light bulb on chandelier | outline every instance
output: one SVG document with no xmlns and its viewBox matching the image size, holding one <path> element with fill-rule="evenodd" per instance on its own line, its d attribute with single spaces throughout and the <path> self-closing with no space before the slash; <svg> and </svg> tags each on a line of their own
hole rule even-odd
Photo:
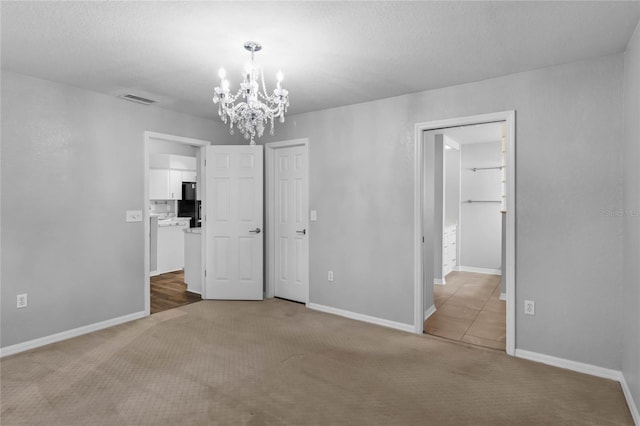
<svg viewBox="0 0 640 426">
<path fill-rule="evenodd" d="M 224 68 L 220 69 L 218 75 L 221 81 L 219 86 L 214 89 L 213 103 L 218 105 L 218 113 L 225 124 L 229 121 L 230 131 L 232 135 L 234 125 L 246 139 L 250 141 L 251 146 L 256 144 L 254 138 L 262 136 L 266 125 L 270 123 L 270 134 L 274 135 L 274 119 L 279 117 L 281 123 L 285 122 L 285 114 L 289 106 L 288 91 L 280 86 L 284 76 L 280 70 L 277 74 L 277 80 L 276 87 L 271 95 L 267 92 L 262 69 L 255 66 L 254 61 L 254 53 L 262 49 L 261 44 L 250 41 L 244 44 L 245 49 L 251 52 L 251 61 L 244 69 L 242 82 L 239 89 L 235 95 L 230 93 L 229 85 Z M 236 104 L 237 99 L 241 100 Z"/>
</svg>

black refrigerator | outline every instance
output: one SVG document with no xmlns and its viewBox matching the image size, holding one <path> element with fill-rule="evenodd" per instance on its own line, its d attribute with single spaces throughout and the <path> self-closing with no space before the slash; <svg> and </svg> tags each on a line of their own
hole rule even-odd
<svg viewBox="0 0 640 426">
<path fill-rule="evenodd" d="M 201 202 L 196 199 L 196 193 L 197 183 L 193 182 L 182 182 L 182 199 L 178 201 L 178 217 L 190 217 L 190 227 L 193 228 L 201 227 L 200 214 Z"/>
</svg>

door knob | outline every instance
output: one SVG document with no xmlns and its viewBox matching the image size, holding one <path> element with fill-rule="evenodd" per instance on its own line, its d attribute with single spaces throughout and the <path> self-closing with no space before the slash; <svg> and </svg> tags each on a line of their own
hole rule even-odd
<svg viewBox="0 0 640 426">
<path fill-rule="evenodd" d="M 306 233 L 306 229 L 301 230 L 303 231 L 296 231 L 296 233 L 305 235 Z"/>
<path fill-rule="evenodd" d="M 249 230 L 250 233 L 254 233 L 259 234 L 261 231 L 261 229 L 257 227 L 255 230 Z"/>
</svg>

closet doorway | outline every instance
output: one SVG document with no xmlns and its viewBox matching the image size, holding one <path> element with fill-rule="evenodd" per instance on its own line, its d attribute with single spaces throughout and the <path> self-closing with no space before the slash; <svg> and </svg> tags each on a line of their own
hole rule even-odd
<svg viewBox="0 0 640 426">
<path fill-rule="evenodd" d="M 420 309 L 422 323 L 416 329 L 440 337 L 513 353 L 515 340 L 514 313 L 514 235 L 513 134 L 514 116 L 513 111 L 416 125 L 416 149 L 419 174 L 419 222 L 417 226 L 420 242 L 420 289 L 423 293 L 416 298 L 422 305 Z"/>
<path fill-rule="evenodd" d="M 424 323 L 425 333 L 454 340 L 505 351 L 506 337 L 506 283 L 502 282 L 502 222 L 506 208 L 506 192 L 502 185 L 506 162 L 503 158 L 507 124 L 503 121 L 433 130 L 425 133 L 425 140 L 432 138 L 435 150 L 434 185 L 434 275 L 433 298 L 436 311 Z"/>
</svg>

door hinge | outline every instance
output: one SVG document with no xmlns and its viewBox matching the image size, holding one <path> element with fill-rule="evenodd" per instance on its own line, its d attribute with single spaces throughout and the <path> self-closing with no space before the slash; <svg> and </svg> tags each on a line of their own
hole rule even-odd
<svg viewBox="0 0 640 426">
<path fill-rule="evenodd" d="M 205 269 L 204 274 L 205 278 L 207 276 L 207 272 Z"/>
<path fill-rule="evenodd" d="M 424 244 L 425 240 L 424 236 L 422 236 L 422 237 L 422 241 Z"/>
</svg>

